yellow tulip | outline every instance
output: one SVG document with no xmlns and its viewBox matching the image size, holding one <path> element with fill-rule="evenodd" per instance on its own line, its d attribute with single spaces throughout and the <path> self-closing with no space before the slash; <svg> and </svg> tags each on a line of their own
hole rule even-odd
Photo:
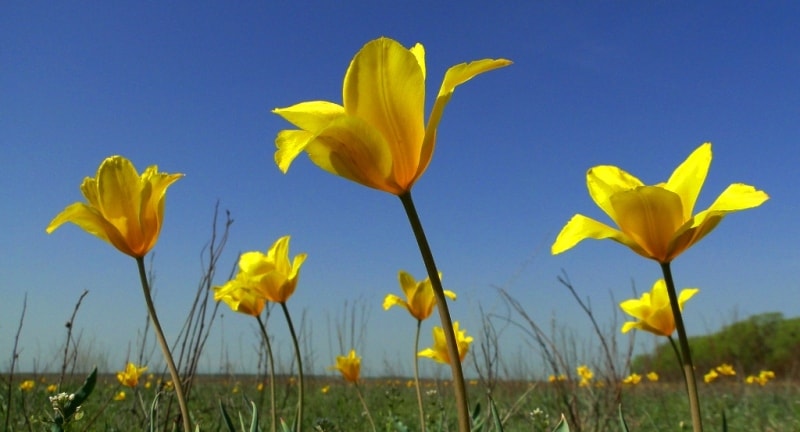
<svg viewBox="0 0 800 432">
<path fill-rule="evenodd" d="M 512 64 L 506 59 L 485 59 L 453 66 L 446 72 L 426 127 L 424 123 L 425 86 L 426 72 L 424 47 L 420 44 L 408 49 L 390 38 L 379 38 L 368 43 L 358 52 L 349 65 L 344 80 L 342 105 L 326 101 L 303 102 L 286 108 L 277 108 L 273 111 L 300 129 L 281 131 L 276 138 L 275 164 L 285 173 L 295 158 L 304 150 L 315 164 L 329 172 L 369 187 L 397 195 L 408 192 L 425 171 L 434 151 L 437 129 L 445 106 L 449 101 L 456 87 L 479 74 Z"/>
<path fill-rule="evenodd" d="M 649 381 L 653 382 L 657 382 L 659 379 L 659 375 L 655 372 L 649 372 L 646 376 Z"/>
<path fill-rule="evenodd" d="M 360 374 L 361 357 L 357 356 L 355 350 L 351 349 L 348 356 L 336 356 L 336 364 L 327 368 L 330 370 L 338 370 L 346 381 L 355 383 L 359 380 Z"/>
<path fill-rule="evenodd" d="M 262 312 L 267 299 L 256 290 L 246 284 L 246 278 L 237 276 L 236 278 L 228 282 L 224 285 L 214 287 L 214 300 L 224 302 L 234 311 L 254 316 L 258 316 Z"/>
<path fill-rule="evenodd" d="M 222 286 L 214 288 L 216 301 L 223 300 L 234 310 L 252 315 L 258 315 L 263 307 L 262 299 L 278 303 L 285 303 L 294 292 L 298 281 L 300 268 L 308 255 L 304 253 L 296 255 L 291 263 L 289 259 L 289 248 L 290 236 L 284 236 L 277 240 L 266 253 L 255 251 L 242 254 L 239 260 L 239 272 L 235 278 Z"/>
<path fill-rule="evenodd" d="M 626 322 L 622 328 L 622 334 L 634 329 L 639 329 L 663 336 L 671 336 L 675 329 L 675 321 L 668 296 L 666 282 L 662 279 L 658 279 L 649 293 L 644 293 L 640 299 L 627 300 L 620 303 L 621 309 L 639 321 L 633 322 Z M 681 312 L 684 304 L 700 290 L 695 288 L 682 289 L 678 297 L 679 305 Z"/>
<path fill-rule="evenodd" d="M 715 369 L 720 375 L 731 376 L 735 376 L 736 374 L 735 370 L 734 369 L 730 364 L 724 363 L 715 368 Z"/>
<path fill-rule="evenodd" d="M 89 233 L 96 236 L 109 243 L 125 254 L 137 258 L 145 256 L 155 245 L 158 239 L 162 225 L 166 191 L 169 186 L 184 175 L 159 173 L 156 165 L 150 166 L 140 175 L 132 163 L 121 156 L 112 156 L 104 160 L 99 167 L 95 178 L 86 177 L 80 187 L 87 203 L 77 202 L 68 206 L 52 220 L 46 229 L 47 234 L 51 233 L 66 222 L 72 222 Z"/>
<path fill-rule="evenodd" d="M 581 381 L 586 381 L 587 383 L 593 379 L 594 375 L 593 371 L 586 365 L 581 365 L 576 368 L 576 371 L 578 375 L 581 379 Z"/>
<path fill-rule="evenodd" d="M 642 378 L 640 374 L 634 373 L 633 373 L 627 377 L 623 379 L 623 384 L 626 384 L 635 385 L 639 384 Z"/>
<path fill-rule="evenodd" d="M 651 186 L 644 185 L 639 179 L 615 166 L 596 166 L 587 172 L 587 183 L 590 195 L 598 206 L 617 224 L 619 230 L 580 214 L 575 215 L 562 230 L 551 248 L 552 254 L 559 254 L 571 248 L 584 239 L 611 239 L 625 245 L 642 256 L 667 264 L 712 231 L 726 214 L 759 206 L 768 199 L 768 195 L 752 186 L 741 184 L 732 184 L 705 210 L 693 215 L 694 206 L 707 175 L 712 156 L 711 143 L 704 143 L 691 154 L 673 173 L 667 182 Z"/>
<path fill-rule="evenodd" d="M 432 331 L 433 335 L 434 343 L 433 347 L 424 350 L 419 352 L 417 356 L 430 358 L 438 362 L 450 364 L 450 359 L 443 329 L 440 327 L 434 327 Z M 463 361 L 473 340 L 472 336 L 467 336 L 465 330 L 460 330 L 458 321 L 453 323 L 453 328 L 456 338 L 456 342 L 461 363 Z"/>
<path fill-rule="evenodd" d="M 436 303 L 436 300 L 430 277 L 418 282 L 411 275 L 404 271 L 400 271 L 398 278 L 407 301 L 393 294 L 388 294 L 385 298 L 383 304 L 384 311 L 394 306 L 401 306 L 407 309 L 410 314 L 420 321 L 427 319 L 431 314 Z M 456 293 L 445 289 L 444 294 L 451 299 L 456 300 Z M 438 277 L 441 279 L 441 272 Z"/>
<path fill-rule="evenodd" d="M 31 391 L 35 386 L 35 381 L 33 380 L 25 380 L 21 382 L 19 386 L 19 390 L 26 392 Z"/>
<path fill-rule="evenodd" d="M 714 370 L 713 369 L 708 372 L 708 373 L 704 375 L 704 382 L 706 383 L 710 383 L 717 379 L 719 377 L 718 373 Z"/>
<path fill-rule="evenodd" d="M 142 373 L 148 369 L 146 366 L 141 367 L 137 367 L 134 363 L 128 363 L 125 370 L 117 372 L 117 379 L 121 385 L 133 388 L 137 386 L 140 377 Z"/>
</svg>

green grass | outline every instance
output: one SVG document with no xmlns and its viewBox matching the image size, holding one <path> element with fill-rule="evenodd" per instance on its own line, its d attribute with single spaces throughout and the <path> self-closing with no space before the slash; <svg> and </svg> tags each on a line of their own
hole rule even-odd
<svg viewBox="0 0 800 432">
<path fill-rule="evenodd" d="M 708 431 L 721 431 L 723 411 L 730 431 L 800 431 L 800 385 L 776 380 L 764 386 L 750 385 L 731 380 L 701 385 L 704 422 Z M 199 375 L 188 400 L 194 423 L 204 431 L 224 431 L 218 404 L 223 403 L 236 424 L 240 415 L 247 421 L 251 415 L 249 401 L 257 403 L 262 430 L 269 430 L 269 407 L 267 387 L 259 392 L 257 377 L 249 376 L 235 378 Z M 116 402 L 113 397 L 122 389 L 113 375 L 99 376 L 95 391 L 81 409 L 84 415 L 67 430 L 126 431 L 146 430 L 150 405 L 156 393 L 155 379 L 147 390 L 143 379 L 137 390 L 125 389 L 127 398 Z M 637 385 L 623 387 L 622 400 L 626 420 L 632 431 L 674 431 L 691 429 L 684 387 L 679 383 L 643 382 Z M 554 384 L 504 381 L 496 385 L 493 395 L 507 432 L 551 430 L 564 410 L 561 397 Z M 313 377 L 308 380 L 305 430 L 352 431 L 366 431 L 370 429 L 353 387 L 338 379 Z M 419 430 L 415 392 L 406 379 L 366 379 L 361 386 L 378 430 L 391 431 L 396 423 L 406 425 L 410 431 Z M 25 392 L 14 386 L 11 401 L 10 431 L 36 431 L 49 429 L 46 422 L 51 412 L 47 387 L 58 378 L 57 376 L 15 377 L 17 386 L 23 379 L 35 378 L 35 389 Z M 431 431 L 456 431 L 455 413 L 448 381 L 424 381 L 423 394 L 427 428 Z M 603 387 L 566 387 L 566 395 L 577 403 L 581 424 L 571 424 L 572 430 L 598 431 L 619 430 L 614 413 L 595 413 L 597 395 L 607 390 Z M 294 412 L 295 384 L 283 378 L 277 381 L 279 417 L 290 420 Z M 178 412 L 175 403 L 166 392 L 159 405 L 160 430 L 173 430 L 169 419 Z M 487 402 L 484 391 L 478 383 L 470 382 L 468 389 L 472 407 L 480 403 L 482 412 L 486 412 Z M 82 379 L 77 378 L 63 388 L 68 392 L 78 387 Z M 4 416 L 8 412 L 9 402 L 4 394 L 1 400 Z"/>
</svg>

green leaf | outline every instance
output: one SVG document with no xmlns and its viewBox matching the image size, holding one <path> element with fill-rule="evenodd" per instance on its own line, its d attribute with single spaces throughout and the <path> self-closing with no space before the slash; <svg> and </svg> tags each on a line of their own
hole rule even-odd
<svg viewBox="0 0 800 432">
<path fill-rule="evenodd" d="M 252 402 L 250 402 L 253 414 L 250 427 L 250 432 L 258 432 L 258 411 L 257 411 L 255 403 L 251 401 Z"/>
<path fill-rule="evenodd" d="M 723 432 L 727 432 L 727 422 L 725 412 L 723 408 L 722 415 L 722 430 Z"/>
<path fill-rule="evenodd" d="M 231 432 L 235 432 L 235 428 L 230 417 L 229 416 L 221 400 L 219 402 L 219 406 L 222 413 L 223 421 L 224 421 L 228 431 Z"/>
<path fill-rule="evenodd" d="M 154 398 L 150 408 L 150 423 L 149 428 L 150 432 L 156 432 L 157 415 L 157 411 L 158 401 L 161 394 L 160 392 L 157 392 Z"/>
<path fill-rule="evenodd" d="M 475 407 L 472 413 L 472 418 L 473 432 L 482 432 L 485 425 L 486 418 L 481 415 L 481 406 L 479 401 L 475 406 Z"/>
<path fill-rule="evenodd" d="M 620 425 L 622 431 L 625 432 L 629 432 L 629 430 L 624 418 L 622 410 L 622 404 L 619 404 L 618 410 Z"/>
<path fill-rule="evenodd" d="M 495 403 L 493 399 L 489 396 L 490 411 L 491 411 L 494 422 L 495 427 L 498 432 L 503 432 L 503 426 Z"/>
<path fill-rule="evenodd" d="M 92 392 L 95 386 L 97 377 L 97 366 L 92 371 L 87 377 L 81 387 L 73 394 L 73 398 L 63 405 L 63 413 L 57 413 L 51 427 L 51 432 L 63 432 L 62 426 L 75 414 L 78 409 L 88 398 Z"/>
<path fill-rule="evenodd" d="M 569 432 L 569 427 L 566 420 L 565 416 L 562 414 L 561 418 L 559 422 L 556 426 L 553 432 Z"/>
</svg>

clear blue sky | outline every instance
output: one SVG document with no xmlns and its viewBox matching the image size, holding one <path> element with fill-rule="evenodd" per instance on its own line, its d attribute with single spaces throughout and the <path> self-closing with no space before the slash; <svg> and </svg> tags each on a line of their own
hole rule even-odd
<svg viewBox="0 0 800 432">
<path fill-rule="evenodd" d="M 0 123 L 5 211 L 0 212 L 0 354 L 0 370 L 6 370 L 25 293 L 29 304 L 22 334 L 20 366 L 24 369 L 60 364 L 55 351 L 65 336 L 64 324 L 83 289 L 90 290 L 75 322 L 83 347 L 108 356 L 110 367 L 119 369 L 142 328 L 146 312 L 133 260 L 70 224 L 47 236 L 45 227 L 66 205 L 82 199 L 78 186 L 108 155 L 123 154 L 141 170 L 150 165 L 187 175 L 168 191 L 164 229 L 155 251 L 157 303 L 168 335 L 181 325 L 200 275 L 200 250 L 207 241 L 215 201 L 236 219 L 221 268 L 233 266 L 238 252 L 267 249 L 278 236 L 292 234 L 291 253 L 308 252 L 297 292 L 288 304 L 297 319 L 306 311 L 317 370 L 332 363 L 339 350 L 329 328 L 349 302 L 368 315 L 367 338 L 355 347 L 364 358 L 364 373 L 409 372 L 414 322 L 403 310 L 381 310 L 383 296 L 400 291 L 396 272 L 402 268 L 420 278 L 426 273 L 398 199 L 329 175 L 301 156 L 284 176 L 273 163 L 275 134 L 289 125 L 269 110 L 308 100 L 341 101 L 342 80 L 349 61 L 364 43 L 381 35 L 427 47 L 429 107 L 447 66 L 488 56 L 513 59 L 513 66 L 486 74 L 460 87 L 445 112 L 433 161 L 413 192 L 447 288 L 459 293 L 452 314 L 477 337 L 480 305 L 488 312 L 506 312 L 494 287 L 507 288 L 545 328 L 552 318 L 590 340 L 589 322 L 555 278 L 564 268 L 582 296 L 589 299 L 601 322 L 608 322 L 616 308 L 609 296 L 622 300 L 631 296 L 631 283 L 646 290 L 660 274 L 658 266 L 611 242 L 588 241 L 560 256 L 550 256 L 549 247 L 559 230 L 575 212 L 606 220 L 585 191 L 585 170 L 599 164 L 619 165 L 649 183 L 665 181 L 675 166 L 703 141 L 713 141 L 714 160 L 698 206 L 705 208 L 729 183 L 744 182 L 765 190 L 772 198 L 760 208 L 728 216 L 712 234 L 673 263 L 677 285 L 702 289 L 687 306 L 689 334 L 701 334 L 745 315 L 774 311 L 790 316 L 800 315 L 798 231 L 800 143 L 800 6 L 791 2 L 463 2 L 456 7 L 436 2 L 363 2 L 208 2 L 132 3 L 6 2 L 0 8 Z M 240 371 L 253 366 L 256 334 L 252 319 L 224 309 L 224 331 L 215 328 L 203 367 L 216 371 L 222 349 L 228 350 Z M 510 361 L 528 348 L 510 328 L 502 341 Z M 283 322 L 278 314 L 269 320 L 281 353 L 290 351 Z M 430 345 L 433 318 L 426 322 L 421 344 Z M 653 337 L 642 334 L 637 341 L 652 347 Z M 429 372 L 447 370 L 424 361 Z"/>
</svg>

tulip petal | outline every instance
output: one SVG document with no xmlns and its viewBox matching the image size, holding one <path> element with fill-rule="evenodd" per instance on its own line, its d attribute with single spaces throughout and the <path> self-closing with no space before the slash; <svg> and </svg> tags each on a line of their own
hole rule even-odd
<svg viewBox="0 0 800 432">
<path fill-rule="evenodd" d="M 678 299 L 679 306 L 682 311 L 683 309 L 683 305 L 692 297 L 700 291 L 696 288 L 684 288 L 680 293 Z"/>
<path fill-rule="evenodd" d="M 426 78 L 426 71 L 425 54 L 425 50 L 423 44 L 418 43 L 409 49 L 409 50 L 415 57 L 418 63 L 423 76 L 423 82 Z"/>
<path fill-rule="evenodd" d="M 294 125 L 303 130 L 314 132 L 322 129 L 329 123 L 339 117 L 345 115 L 345 111 L 344 107 L 335 103 L 326 101 L 311 101 L 299 103 L 285 108 L 275 108 L 272 112 L 279 115 Z"/>
<path fill-rule="evenodd" d="M 104 216 L 125 234 L 131 229 L 129 225 L 137 221 L 141 202 L 140 191 L 141 193 L 140 177 L 136 169 L 129 160 L 119 157 L 112 157 L 104 160 L 98 170 L 96 179 L 100 209 Z"/>
<path fill-rule="evenodd" d="M 564 227 L 557 237 L 551 248 L 551 253 L 555 255 L 570 249 L 582 240 L 589 239 L 611 239 L 627 246 L 641 255 L 647 256 L 646 252 L 637 244 L 628 237 L 622 232 L 595 220 L 576 213 Z"/>
<path fill-rule="evenodd" d="M 620 192 L 610 197 L 610 201 L 616 216 L 615 221 L 625 235 L 639 245 L 647 254 L 647 256 L 665 263 L 670 252 L 669 247 L 674 234 L 683 224 L 681 198 L 675 193 L 656 186 L 644 186 L 635 190 Z"/>
<path fill-rule="evenodd" d="M 404 193 L 406 185 L 399 184 L 395 180 L 392 173 L 393 160 L 390 145 L 378 131 L 359 118 L 347 116 L 336 120 L 330 124 L 308 143 L 305 149 L 312 161 L 321 168 L 331 173 L 348 179 L 369 187 L 396 194 Z"/>
<path fill-rule="evenodd" d="M 276 163 L 283 173 L 286 173 L 293 160 L 305 149 L 307 145 L 315 136 L 316 132 L 321 130 L 335 119 L 344 115 L 344 107 L 337 104 L 325 101 L 314 101 L 301 103 L 285 108 L 277 108 L 272 111 L 303 130 L 281 130 L 276 137 L 275 143 L 277 148 L 274 158 Z"/>
<path fill-rule="evenodd" d="M 408 309 L 406 302 L 398 296 L 393 294 L 388 294 L 385 298 L 383 304 L 383 310 L 387 310 L 394 306 L 402 306 Z"/>
<path fill-rule="evenodd" d="M 671 259 L 703 238 L 714 229 L 727 213 L 758 207 L 770 198 L 764 191 L 756 190 L 753 186 L 741 184 L 732 184 L 721 194 L 709 208 L 699 213 L 683 225 L 675 234 L 670 248 L 673 252 Z"/>
<path fill-rule="evenodd" d="M 615 213 L 613 207 L 610 202 L 610 197 L 619 192 L 631 190 L 645 185 L 638 178 L 615 166 L 608 166 L 605 165 L 593 167 L 588 171 L 586 176 L 589 193 L 595 203 L 607 214 L 613 219 L 615 219 Z"/>
<path fill-rule="evenodd" d="M 46 233 L 50 234 L 62 225 L 67 222 L 73 223 L 85 231 L 111 244 L 124 253 L 134 256 L 134 252 L 128 247 L 127 243 L 116 227 L 112 225 L 94 208 L 82 203 L 73 203 L 67 207 L 52 220 L 46 229 Z"/>
<path fill-rule="evenodd" d="M 315 135 L 309 132 L 302 130 L 283 130 L 277 134 L 275 142 L 277 149 L 274 156 L 274 159 L 280 170 L 285 174 L 288 170 L 291 164 L 301 152 L 305 151 L 309 142 L 313 140 Z"/>
<path fill-rule="evenodd" d="M 456 87 L 468 81 L 477 75 L 513 64 L 509 59 L 483 59 L 467 63 L 463 63 L 450 67 L 444 77 L 438 94 L 431 111 L 425 131 L 415 180 L 426 170 L 431 160 L 434 150 L 437 130 L 445 107 L 451 98 Z"/>
<path fill-rule="evenodd" d="M 397 42 L 387 38 L 380 38 L 366 44 L 355 56 L 346 73 L 343 91 L 343 104 L 348 115 L 356 116 L 372 126 L 389 146 L 389 155 L 393 160 L 393 170 L 397 181 L 403 186 L 410 185 L 416 175 L 420 154 L 420 148 L 425 132 L 424 120 L 425 84 L 423 70 L 420 66 L 419 48 L 416 53 L 410 51 Z"/>
<path fill-rule="evenodd" d="M 677 167 L 664 187 L 668 190 L 672 191 L 679 195 L 683 204 L 683 220 L 689 220 L 692 216 L 695 204 L 706 178 L 712 160 L 711 143 L 704 143 L 693 152 L 682 164 Z"/>
</svg>

